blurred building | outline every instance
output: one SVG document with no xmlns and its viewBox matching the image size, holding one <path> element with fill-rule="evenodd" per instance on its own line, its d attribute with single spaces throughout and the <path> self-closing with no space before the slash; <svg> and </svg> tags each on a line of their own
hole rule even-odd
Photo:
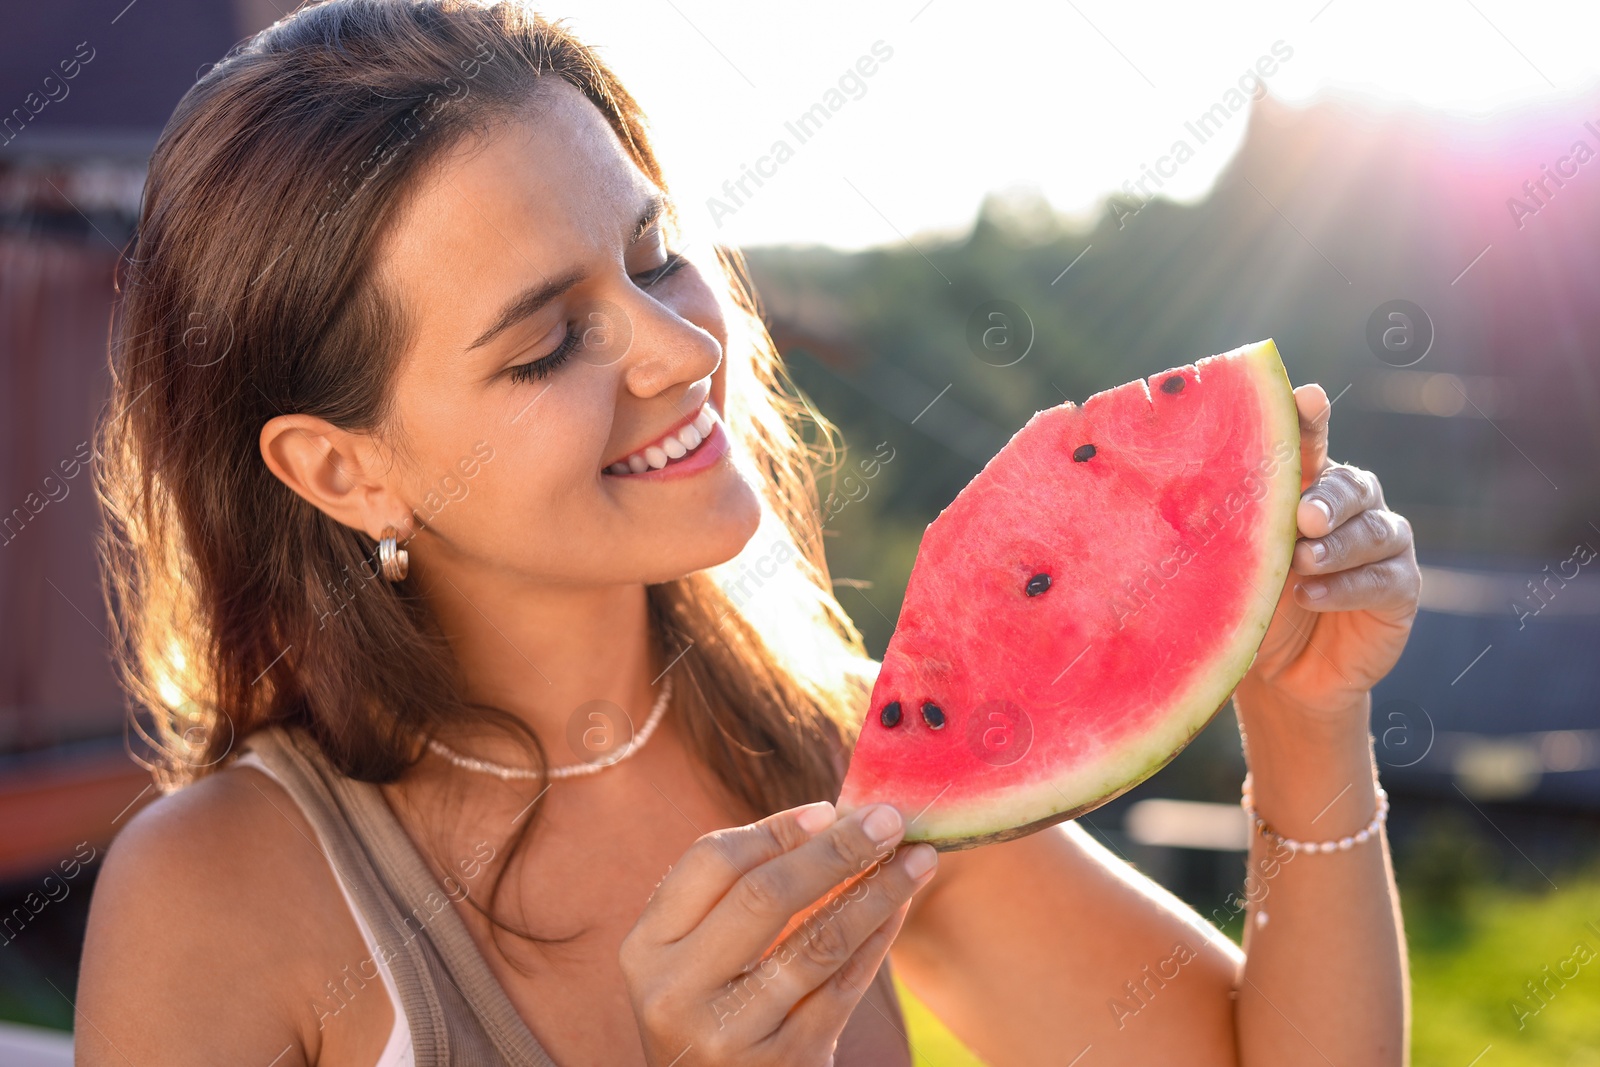
<svg viewBox="0 0 1600 1067">
<path fill-rule="evenodd" d="M 91 426 L 105 398 L 107 342 L 114 270 L 136 220 L 146 161 L 171 110 L 198 73 L 242 37 L 278 17 L 272 6 L 254 0 L 234 5 L 207 0 L 65 0 L 61 3 L 20 5 L 8 12 L 7 33 L 0 40 L 0 605 L 7 620 L 7 639 L 0 643 L 0 754 L 116 731 L 122 708 L 105 656 L 107 627 L 92 550 L 95 511 L 88 464 Z"/>
<path fill-rule="evenodd" d="M 0 1013 L 70 1030 L 75 967 L 93 870 L 78 876 L 61 902 L 40 908 L 39 880 L 72 856 L 102 850 L 131 811 L 153 797 L 148 775 L 129 758 L 123 737 L 125 707 L 108 662 L 108 626 L 94 550 L 91 431 L 107 392 L 107 345 L 116 266 L 135 225 L 148 155 L 175 104 L 200 71 L 240 39 L 278 18 L 281 11 L 263 0 L 61 0 L 10 6 L 0 43 L 0 621 L 0 948 Z M 63 1063 L 46 1034 L 0 1034 L 0 1063 Z"/>
<path fill-rule="evenodd" d="M 1600 812 L 1600 662 L 1600 531 L 1588 528 L 1574 533 L 1574 549 L 1545 561 L 1497 560 L 1494 566 L 1431 565 L 1424 568 L 1424 606 L 1401 664 L 1375 690 L 1373 732 L 1384 779 L 1405 788 L 1478 803 L 1511 802 Z"/>
</svg>

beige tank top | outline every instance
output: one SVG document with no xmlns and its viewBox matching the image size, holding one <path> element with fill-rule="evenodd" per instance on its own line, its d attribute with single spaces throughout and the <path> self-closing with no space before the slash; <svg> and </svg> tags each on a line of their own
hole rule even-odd
<svg viewBox="0 0 1600 1067">
<path fill-rule="evenodd" d="M 398 998 L 397 1012 L 410 1027 L 415 1067 L 557 1067 L 507 997 L 447 896 L 375 784 L 348 778 L 333 767 L 305 731 L 275 724 L 252 733 L 242 744 L 282 784 L 316 831 L 334 871 L 390 972 Z M 839 1041 L 835 1061 L 842 1066 L 909 1067 L 911 1059 L 904 1023 L 887 959 Z M 878 1013 L 890 1026 L 861 1026 L 863 1013 Z"/>
</svg>

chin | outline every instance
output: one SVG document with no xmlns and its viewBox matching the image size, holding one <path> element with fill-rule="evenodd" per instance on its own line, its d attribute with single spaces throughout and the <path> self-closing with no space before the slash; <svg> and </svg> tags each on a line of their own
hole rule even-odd
<svg viewBox="0 0 1600 1067">
<path fill-rule="evenodd" d="M 687 526 L 663 532 L 658 544 L 671 547 L 670 559 L 661 559 L 657 577 L 649 578 L 649 585 L 669 581 L 727 562 L 735 557 L 757 533 L 761 522 L 761 506 L 757 490 L 741 476 L 735 476 L 728 491 L 721 494 L 709 508 L 698 509 Z"/>
</svg>

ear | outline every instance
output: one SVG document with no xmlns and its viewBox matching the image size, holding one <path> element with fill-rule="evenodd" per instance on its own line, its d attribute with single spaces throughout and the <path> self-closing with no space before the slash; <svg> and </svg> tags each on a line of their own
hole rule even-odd
<svg viewBox="0 0 1600 1067">
<path fill-rule="evenodd" d="M 397 525 L 402 542 L 408 535 L 410 508 L 391 490 L 392 463 L 385 460 L 384 451 L 372 437 L 340 429 L 322 418 L 300 414 L 277 415 L 264 424 L 259 437 L 259 449 L 268 468 L 291 490 L 334 519 L 378 539 L 386 525 Z"/>
</svg>

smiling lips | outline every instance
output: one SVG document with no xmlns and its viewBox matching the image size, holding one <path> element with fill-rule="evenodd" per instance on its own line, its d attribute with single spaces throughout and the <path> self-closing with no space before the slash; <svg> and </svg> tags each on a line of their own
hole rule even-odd
<svg viewBox="0 0 1600 1067">
<path fill-rule="evenodd" d="M 639 474 L 651 470 L 659 470 L 692 454 L 710 437 L 716 424 L 714 410 L 704 402 L 693 418 L 645 447 L 605 468 L 606 472 L 613 475 Z"/>
</svg>

